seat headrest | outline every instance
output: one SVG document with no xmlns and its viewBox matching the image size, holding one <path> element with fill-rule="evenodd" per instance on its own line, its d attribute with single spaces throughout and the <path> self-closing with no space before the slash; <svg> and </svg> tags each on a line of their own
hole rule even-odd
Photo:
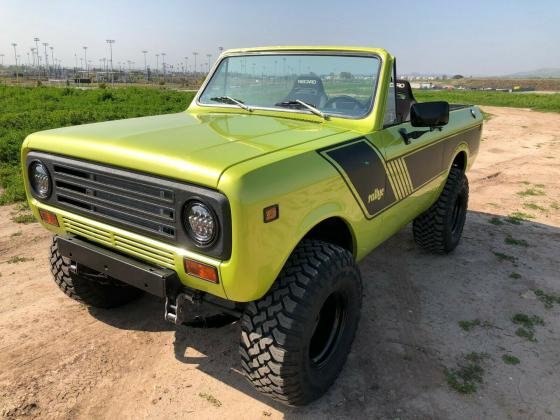
<svg viewBox="0 0 560 420">
<path fill-rule="evenodd" d="M 397 79 L 396 82 L 396 92 L 398 96 L 403 98 L 407 100 L 416 102 L 416 101 L 413 94 L 410 83 L 406 80 L 401 79 Z"/>
<path fill-rule="evenodd" d="M 322 81 L 318 76 L 312 75 L 301 75 L 296 78 L 292 90 L 301 89 L 314 89 L 312 88 L 323 90 L 323 85 Z"/>
<path fill-rule="evenodd" d="M 322 106 L 327 102 L 327 98 L 322 81 L 318 76 L 311 74 L 306 75 L 301 75 L 297 77 L 291 90 L 285 99 L 286 101 L 293 100 L 300 100 L 314 105 L 315 106 Z"/>
</svg>

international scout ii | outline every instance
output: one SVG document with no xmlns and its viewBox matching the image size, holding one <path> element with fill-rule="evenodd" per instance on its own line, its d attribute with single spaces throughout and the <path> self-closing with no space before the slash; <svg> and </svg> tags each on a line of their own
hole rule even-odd
<svg viewBox="0 0 560 420">
<path fill-rule="evenodd" d="M 397 79 L 395 58 L 383 49 L 344 47 L 275 47 L 230 50 L 222 54 L 186 112 L 84 125 L 33 133 L 22 144 L 22 163 L 29 203 L 36 218 L 54 234 L 50 259 L 55 282 L 70 297 L 91 306 L 110 308 L 127 303 L 144 291 L 165 299 L 164 318 L 179 325 L 190 319 L 197 304 L 211 305 L 240 319 L 240 348 L 242 368 L 251 383 L 261 392 L 293 406 L 307 403 L 321 396 L 336 379 L 350 351 L 360 315 L 363 288 L 357 263 L 384 241 L 412 221 L 415 242 L 434 253 L 449 253 L 459 244 L 467 211 L 468 185 L 466 174 L 477 154 L 482 130 L 482 112 L 475 106 L 449 104 L 445 102 L 416 102 L 408 82 Z"/>
</svg>

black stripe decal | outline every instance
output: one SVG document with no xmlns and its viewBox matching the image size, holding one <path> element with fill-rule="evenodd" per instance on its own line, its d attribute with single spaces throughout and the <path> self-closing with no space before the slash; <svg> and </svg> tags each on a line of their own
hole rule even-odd
<svg viewBox="0 0 560 420">
<path fill-rule="evenodd" d="M 417 188 L 443 169 L 442 158 L 444 143 L 438 143 L 434 145 L 423 149 L 405 157 L 405 160 L 408 168 L 410 168 L 412 184 L 414 189 Z"/>
<path fill-rule="evenodd" d="M 340 174 L 364 213 L 365 217 L 369 219 L 386 210 L 412 193 L 447 172 L 457 146 L 463 142 L 467 142 L 471 154 L 475 154 L 478 150 L 482 124 L 453 135 L 444 138 L 419 150 L 414 151 L 385 163 L 381 154 L 371 142 L 364 138 L 348 140 L 333 146 L 318 151 Z"/>
<path fill-rule="evenodd" d="M 372 217 L 397 201 L 391 186 L 387 181 L 386 171 L 384 166 L 382 157 L 370 143 L 364 139 L 357 139 L 359 140 L 346 145 L 323 151 L 322 154 L 341 174 L 349 186 L 352 186 L 351 190 L 365 214 L 368 218 Z"/>
<path fill-rule="evenodd" d="M 476 126 L 448 137 L 417 151 L 412 152 L 404 157 L 405 163 L 409 170 L 411 180 L 413 189 L 416 190 L 438 174 L 447 170 L 453 158 L 453 154 L 460 143 L 465 142 L 468 144 L 471 154 L 477 152 L 479 142 L 481 126 Z"/>
</svg>

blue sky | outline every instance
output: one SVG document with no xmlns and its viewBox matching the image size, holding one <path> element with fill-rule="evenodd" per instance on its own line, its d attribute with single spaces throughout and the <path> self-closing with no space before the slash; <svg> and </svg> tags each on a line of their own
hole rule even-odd
<svg viewBox="0 0 560 420">
<path fill-rule="evenodd" d="M 304 44 L 316 45 L 325 44 L 379 46 L 398 56 L 398 73 L 413 72 L 461 73 L 467 75 L 496 75 L 547 67 L 560 67 L 560 2 L 547 0 L 529 1 L 514 0 L 506 1 L 479 0 L 453 1 L 363 1 L 349 0 L 327 1 L 303 0 L 251 1 L 241 0 L 177 1 L 173 0 L 147 1 L 142 0 L 128 1 L 0 0 L 0 53 L 5 54 L 4 63 L 14 62 L 11 43 L 16 42 L 22 59 L 26 62 L 35 35 L 54 46 L 54 55 L 68 65 L 73 65 L 75 52 L 83 58 L 82 45 L 88 45 L 88 56 L 96 65 L 101 57 L 108 56 L 106 38 L 114 38 L 114 62 L 131 60 L 143 67 L 142 49 L 148 50 L 148 63 L 155 66 L 155 53 L 166 52 L 168 63 L 177 63 L 187 56 L 192 65 L 192 51 L 199 51 L 198 62 L 210 52 L 215 60 L 218 46 L 227 48 L 268 45 Z"/>
</svg>

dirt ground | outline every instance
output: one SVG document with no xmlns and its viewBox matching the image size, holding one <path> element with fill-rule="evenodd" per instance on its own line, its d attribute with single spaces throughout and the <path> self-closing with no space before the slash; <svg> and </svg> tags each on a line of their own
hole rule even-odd
<svg viewBox="0 0 560 420">
<path fill-rule="evenodd" d="M 240 373 L 238 351 L 239 327 L 236 323 L 219 328 L 176 327 L 164 321 L 162 302 L 150 295 L 116 310 L 91 310 L 65 297 L 53 283 L 46 260 L 50 236 L 35 223 L 19 224 L 9 221 L 18 210 L 16 206 L 0 207 L 0 391 L 0 415 L 7 417 L 90 418 L 162 418 L 194 416 L 198 418 L 476 418 L 560 418 L 560 299 L 548 309 L 532 290 L 541 288 L 546 294 L 560 294 L 560 114 L 532 112 L 528 110 L 484 107 L 492 116 L 485 126 L 479 158 L 469 175 L 471 188 L 470 210 L 461 245 L 451 256 L 431 256 L 416 247 L 409 226 L 371 254 L 361 264 L 365 289 L 364 306 L 356 341 L 340 378 L 323 398 L 304 408 L 287 408 L 255 393 Z M 445 371 L 451 377 L 468 352 L 481 352 L 482 383 L 474 394 L 460 394 L 447 384 Z M 535 341 L 515 335 L 519 326 L 511 321 L 516 313 L 541 316 L 545 324 L 526 329 Z M 504 363 L 503 355 L 517 356 L 519 365 Z M 475 321 L 472 330 L 464 331 L 458 321 Z"/>
</svg>

